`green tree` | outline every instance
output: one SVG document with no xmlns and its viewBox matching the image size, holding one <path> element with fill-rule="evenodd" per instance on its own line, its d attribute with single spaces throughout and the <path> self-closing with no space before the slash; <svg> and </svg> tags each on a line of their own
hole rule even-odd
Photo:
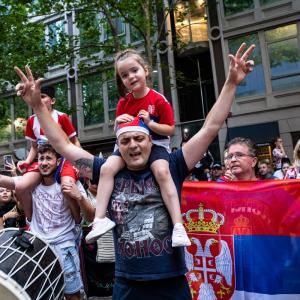
<svg viewBox="0 0 300 300">
<path fill-rule="evenodd" d="M 56 63 L 62 61 L 62 53 L 66 52 L 65 40 L 61 39 L 60 47 L 56 47 L 55 51 L 50 51 L 49 47 L 45 42 L 45 28 L 43 23 L 37 21 L 37 17 L 34 14 L 34 7 L 30 1 L 24 1 L 2 0 L 0 4 L 0 29 L 1 33 L 0 38 L 0 67 L 1 71 L 0 82 L 0 87 L 3 92 L 7 86 L 4 82 L 9 82 L 16 83 L 17 77 L 12 68 L 16 65 L 22 66 L 26 64 L 31 66 L 37 76 L 41 76 L 47 71 L 47 67 Z"/>
<path fill-rule="evenodd" d="M 104 64 L 111 65 L 111 55 L 130 45 L 126 44 L 125 36 L 120 35 L 121 25 L 120 20 L 130 25 L 132 42 L 141 40 L 145 50 L 145 55 L 150 65 L 153 64 L 154 51 L 158 45 L 159 34 L 156 32 L 162 32 L 163 24 L 157 26 L 155 14 L 156 9 L 163 9 L 163 0 L 66 0 L 62 1 L 52 0 L 0 0 L 0 67 L 1 71 L 0 80 L 0 94 L 6 95 L 19 80 L 13 69 L 14 66 L 20 66 L 29 65 L 34 73 L 35 77 L 43 77 L 49 67 L 58 65 L 68 68 L 73 66 L 76 57 L 85 57 L 79 64 L 79 70 L 81 74 L 86 74 L 91 64 L 100 66 Z M 9 114 L 1 114 L 0 129 L 8 126 L 11 122 Z M 67 32 L 63 29 L 72 27 L 74 21 L 79 31 L 78 35 L 72 32 Z M 60 100 L 58 107 L 69 105 Z M 57 89 L 63 91 L 61 98 L 65 96 L 66 88 Z M 63 111 L 70 112 L 75 108 L 68 110 L 65 106 Z M 112 109 L 111 114 L 115 113 Z"/>
<path fill-rule="evenodd" d="M 121 18 L 125 23 L 129 24 L 132 29 L 142 40 L 145 47 L 145 54 L 151 65 L 152 63 L 153 50 L 157 44 L 154 39 L 155 33 L 160 31 L 157 27 L 154 13 L 157 7 L 162 8 L 162 1 L 140 0 L 104 0 L 67 0 L 63 1 L 51 0 L 2 0 L 0 6 L 0 66 L 1 70 L 0 83 L 3 92 L 6 86 L 2 84 L 6 81 L 15 83 L 17 79 L 12 67 L 16 65 L 22 66 L 26 64 L 30 65 L 36 76 L 43 76 L 49 66 L 57 65 L 70 66 L 76 55 L 84 56 L 99 63 L 99 57 L 96 53 L 112 54 L 125 47 L 125 40 L 120 39 L 117 20 Z M 80 31 L 80 35 L 68 35 L 63 30 L 59 32 L 53 27 L 48 32 L 48 36 L 45 36 L 45 25 L 41 21 L 45 16 L 50 17 L 59 14 L 63 16 L 64 12 L 72 13 L 76 16 L 75 21 Z M 107 39 L 103 40 L 99 39 L 100 34 L 107 34 Z M 53 33 L 58 35 L 55 45 L 50 42 L 54 40 Z M 68 22 L 63 18 L 63 25 Z M 165 25 L 160 23 L 160 27 Z"/>
</svg>

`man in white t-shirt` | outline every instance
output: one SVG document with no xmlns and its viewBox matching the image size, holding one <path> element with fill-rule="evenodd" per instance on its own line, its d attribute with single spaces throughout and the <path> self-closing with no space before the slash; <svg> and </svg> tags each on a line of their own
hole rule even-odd
<svg viewBox="0 0 300 300">
<path fill-rule="evenodd" d="M 77 235 L 76 229 L 76 225 L 80 220 L 80 209 L 76 201 L 69 201 L 64 197 L 60 186 L 55 180 L 54 176 L 59 163 L 59 154 L 48 144 L 38 146 L 38 164 L 40 172 L 42 176 L 42 182 L 35 189 L 32 194 L 33 205 L 32 212 L 32 217 L 28 218 L 30 225 L 30 230 L 35 234 L 41 237 L 51 244 L 60 258 L 64 268 L 65 276 L 65 295 L 66 299 L 80 299 L 80 290 L 83 286 L 80 271 L 79 255 L 75 243 Z M 83 187 L 78 183 L 81 187 L 81 193 L 85 194 Z"/>
<path fill-rule="evenodd" d="M 50 144 L 43 144 L 38 147 L 38 165 L 40 173 L 42 176 L 42 182 L 36 187 L 32 193 L 32 211 L 27 214 L 26 217 L 30 226 L 30 231 L 47 242 L 52 246 L 59 257 L 64 268 L 65 290 L 65 298 L 68 300 L 80 300 L 80 291 L 83 287 L 80 271 L 80 267 L 78 251 L 76 247 L 76 240 L 78 232 L 76 225 L 80 222 L 80 209 L 76 199 L 72 199 L 72 194 L 69 192 L 70 199 L 64 198 L 62 191 L 64 191 L 64 186 L 61 187 L 55 180 L 55 173 L 59 164 L 60 155 L 54 150 Z M 0 175 L 0 185 L 9 188 L 14 189 L 16 179 L 2 175 Z M 85 198 L 87 197 L 85 191 L 79 181 L 76 187 Z M 66 190 L 68 194 L 68 188 Z"/>
</svg>

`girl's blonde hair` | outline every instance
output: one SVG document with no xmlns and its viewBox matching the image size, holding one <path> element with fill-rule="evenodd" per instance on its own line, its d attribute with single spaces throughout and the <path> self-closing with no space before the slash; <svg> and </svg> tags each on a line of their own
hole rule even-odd
<svg viewBox="0 0 300 300">
<path fill-rule="evenodd" d="M 294 162 L 294 166 L 296 167 L 300 167 L 300 139 L 299 139 L 296 144 L 294 150 L 293 154 Z"/>
<path fill-rule="evenodd" d="M 152 86 L 151 75 L 151 69 L 149 65 L 145 60 L 136 50 L 129 48 L 128 49 L 118 52 L 115 57 L 115 65 L 114 63 L 115 71 L 115 76 L 118 90 L 119 94 L 123 97 L 129 92 L 123 83 L 121 78 L 118 72 L 118 64 L 119 62 L 128 58 L 131 57 L 137 61 L 143 68 L 145 71 L 148 70 L 148 75 L 146 78 L 147 86 L 150 87 Z"/>
</svg>

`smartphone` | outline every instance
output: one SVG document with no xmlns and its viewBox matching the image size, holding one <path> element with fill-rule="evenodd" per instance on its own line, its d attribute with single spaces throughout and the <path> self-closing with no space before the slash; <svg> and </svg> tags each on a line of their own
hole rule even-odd
<svg viewBox="0 0 300 300">
<path fill-rule="evenodd" d="M 6 170 L 10 170 L 11 168 L 9 165 L 13 164 L 13 160 L 12 155 L 4 155 L 3 157 L 4 165 L 4 169 Z"/>
</svg>

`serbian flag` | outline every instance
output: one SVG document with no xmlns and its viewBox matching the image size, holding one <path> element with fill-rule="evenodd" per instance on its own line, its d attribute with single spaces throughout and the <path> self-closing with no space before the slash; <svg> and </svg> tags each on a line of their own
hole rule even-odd
<svg viewBox="0 0 300 300">
<path fill-rule="evenodd" d="M 229 299 L 264 299 L 289 300 L 300 299 L 300 180 L 263 180 L 254 182 L 237 182 L 221 183 L 203 182 L 185 183 L 182 192 L 182 211 L 186 229 L 193 244 L 185 249 L 186 264 L 188 269 L 187 277 L 194 300 Z"/>
</svg>

